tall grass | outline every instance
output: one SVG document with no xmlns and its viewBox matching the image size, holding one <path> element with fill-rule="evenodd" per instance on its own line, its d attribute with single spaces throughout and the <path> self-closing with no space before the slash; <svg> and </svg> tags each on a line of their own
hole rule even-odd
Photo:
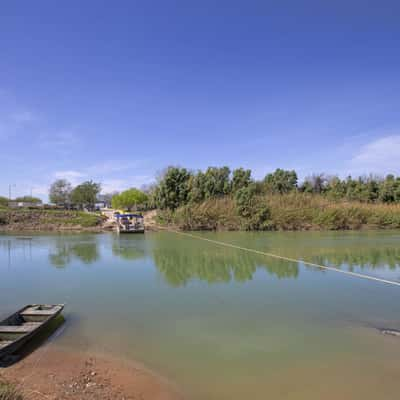
<svg viewBox="0 0 400 400">
<path fill-rule="evenodd" d="M 321 196 L 302 193 L 290 193 L 285 195 L 267 195 L 259 196 L 254 199 L 255 207 L 261 205 L 268 209 L 268 218 L 263 224 L 259 225 L 250 222 L 252 215 L 246 218 L 239 216 L 234 199 L 230 196 L 210 200 L 200 203 L 187 205 L 178 209 L 174 212 L 168 211 L 161 212 L 159 217 L 160 223 L 173 224 L 182 229 L 191 230 L 250 230 L 254 229 L 273 230 L 343 230 L 366 229 L 400 228 L 400 204 L 371 204 L 352 201 L 341 201 L 333 202 Z"/>
</svg>

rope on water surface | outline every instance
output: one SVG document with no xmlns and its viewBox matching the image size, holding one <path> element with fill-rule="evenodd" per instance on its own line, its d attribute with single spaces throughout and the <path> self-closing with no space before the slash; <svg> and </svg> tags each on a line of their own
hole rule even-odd
<svg viewBox="0 0 400 400">
<path fill-rule="evenodd" d="M 241 250 L 269 257 L 287 261 L 289 262 L 302 263 L 305 265 L 326 270 L 341 273 L 350 276 L 368 280 L 396 286 L 400 286 L 400 282 L 393 281 L 355 272 L 347 271 L 339 269 L 339 268 L 322 265 L 306 261 L 278 255 L 273 253 L 266 252 L 254 249 L 244 247 L 221 241 L 211 239 L 185 232 L 174 230 L 168 230 L 169 231 L 181 235 L 201 240 L 218 245 Z"/>
</svg>

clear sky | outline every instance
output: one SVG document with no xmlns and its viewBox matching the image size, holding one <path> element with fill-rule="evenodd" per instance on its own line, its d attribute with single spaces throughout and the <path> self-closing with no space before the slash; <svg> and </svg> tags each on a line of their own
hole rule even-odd
<svg viewBox="0 0 400 400">
<path fill-rule="evenodd" d="M 57 178 L 66 177 L 74 184 L 90 178 L 102 182 L 105 191 L 125 188 L 151 182 L 157 172 L 169 165 L 179 165 L 194 169 L 223 165 L 251 168 L 258 179 L 277 167 L 297 170 L 301 178 L 313 172 L 345 175 L 400 173 L 400 6 L 398 1 L 219 1 L 49 1 L 2 1 L 0 17 L 0 195 L 8 195 L 9 184 L 13 184 L 12 195 L 33 194 L 45 198 L 49 184 Z"/>
</svg>

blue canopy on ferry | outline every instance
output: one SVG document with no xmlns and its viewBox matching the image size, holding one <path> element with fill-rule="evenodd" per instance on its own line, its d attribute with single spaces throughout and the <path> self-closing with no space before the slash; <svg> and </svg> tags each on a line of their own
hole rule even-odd
<svg viewBox="0 0 400 400">
<path fill-rule="evenodd" d="M 126 213 L 122 214 L 117 214 L 118 219 L 119 218 L 126 217 L 143 218 L 144 217 L 140 214 Z"/>
</svg>

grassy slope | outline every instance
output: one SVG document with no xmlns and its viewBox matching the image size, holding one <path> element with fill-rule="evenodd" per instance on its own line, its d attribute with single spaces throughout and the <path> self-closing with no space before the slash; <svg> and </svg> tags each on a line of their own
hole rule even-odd
<svg viewBox="0 0 400 400">
<path fill-rule="evenodd" d="M 4 209 L 0 209 L 0 225 L 7 226 L 14 226 L 29 229 L 40 229 L 44 228 L 55 229 L 62 227 L 83 227 L 85 228 L 98 226 L 101 222 L 101 217 L 97 215 L 78 211 L 50 210 L 40 210 L 20 209 L 16 210 Z"/>
<path fill-rule="evenodd" d="M 262 224 L 262 229 L 271 230 L 319 230 L 360 229 L 367 228 L 371 229 L 400 228 L 400 204 L 391 205 L 385 204 L 368 204 L 356 202 L 332 202 L 321 196 L 298 193 L 294 193 L 286 195 L 270 195 L 257 197 L 255 201 L 255 205 L 265 205 L 269 211 L 269 218 Z M 191 230 L 214 229 L 237 230 L 251 229 L 248 219 L 238 216 L 234 200 L 229 197 L 208 200 L 202 203 L 182 207 L 174 213 L 166 211 L 161 212 L 159 216 L 159 222 L 175 224 L 183 229 Z"/>
</svg>

